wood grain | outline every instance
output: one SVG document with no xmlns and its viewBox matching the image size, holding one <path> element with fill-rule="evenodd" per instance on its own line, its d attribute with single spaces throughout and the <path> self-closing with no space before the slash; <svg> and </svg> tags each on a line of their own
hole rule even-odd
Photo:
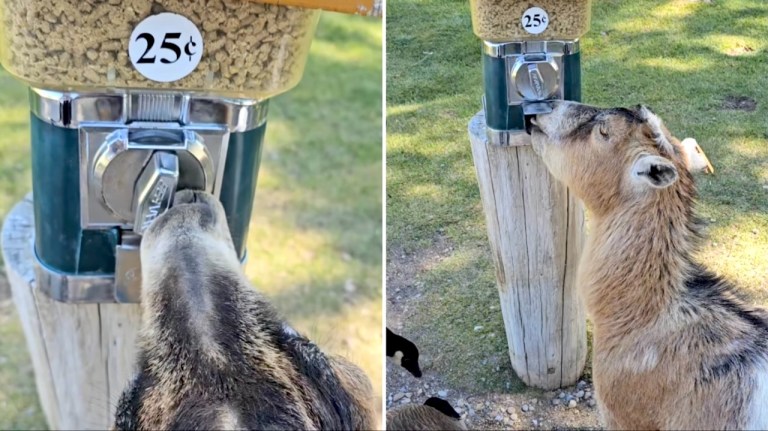
<svg viewBox="0 0 768 431">
<path fill-rule="evenodd" d="M 34 228 L 31 196 L 28 196 L 9 213 L 2 230 L 2 251 L 13 296 L 22 324 L 32 360 L 39 398 L 50 429 L 108 429 L 112 426 L 115 404 L 121 391 L 133 372 L 133 364 L 135 357 L 135 339 L 139 326 L 140 306 L 132 304 L 66 304 L 55 301 L 40 292 L 35 286 L 33 244 Z"/>
<path fill-rule="evenodd" d="M 575 285 L 576 269 L 583 244 L 584 232 L 583 206 L 566 189 L 550 175 L 542 161 L 529 145 L 503 147 L 489 144 L 486 138 L 484 114 L 480 113 L 470 121 L 469 132 L 473 157 L 484 209 L 489 240 L 496 273 L 502 311 L 513 369 L 527 385 L 551 390 L 575 383 L 583 370 L 586 359 L 586 331 L 585 314 Z M 523 134 L 518 139 L 527 140 L 528 136 Z"/>
</svg>

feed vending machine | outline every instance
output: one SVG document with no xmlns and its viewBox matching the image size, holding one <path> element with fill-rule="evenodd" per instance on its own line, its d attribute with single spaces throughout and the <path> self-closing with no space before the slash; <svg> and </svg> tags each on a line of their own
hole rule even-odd
<svg viewBox="0 0 768 431">
<path fill-rule="evenodd" d="M 212 193 L 223 203 L 237 252 L 245 259 L 245 245 L 254 197 L 269 99 L 292 88 L 300 81 L 320 11 L 239 0 L 203 0 L 190 2 L 171 0 L 99 1 L 92 0 L 1 0 L 0 5 L 0 61 L 6 70 L 29 85 L 37 284 L 54 299 L 66 302 L 138 302 L 140 295 L 139 243 L 143 230 L 170 205 L 177 189 L 200 189 Z"/>
<path fill-rule="evenodd" d="M 579 38 L 589 30 L 591 0 L 541 0 L 537 1 L 505 0 L 470 0 L 474 33 L 482 40 L 484 88 L 483 104 L 489 142 L 501 146 L 512 145 L 526 131 L 526 116 L 552 111 L 547 100 L 559 99 L 581 101 L 581 79 Z"/>
</svg>

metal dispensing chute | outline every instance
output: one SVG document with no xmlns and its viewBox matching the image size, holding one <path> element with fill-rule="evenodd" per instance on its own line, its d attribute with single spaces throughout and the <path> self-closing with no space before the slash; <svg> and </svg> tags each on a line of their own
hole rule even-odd
<svg viewBox="0 0 768 431">
<path fill-rule="evenodd" d="M 253 201 L 267 116 L 268 99 L 295 86 L 301 77 L 320 11 L 237 0 L 192 1 L 164 0 L 91 2 L 87 1 L 0 0 L 0 62 L 10 73 L 30 85 L 32 165 L 38 287 L 55 299 L 66 302 L 138 302 L 140 295 L 139 245 L 143 229 L 172 204 L 174 192 L 183 189 L 207 190 L 223 202 L 236 251 L 245 259 L 245 244 Z"/>
<path fill-rule="evenodd" d="M 557 99 L 581 101 L 581 83 L 579 39 L 589 29 L 591 0 L 549 0 L 531 1 L 509 0 L 471 0 L 473 32 L 483 41 L 484 108 L 489 142 L 498 145 L 509 145 L 526 129 L 526 116 L 547 112 L 552 110 L 547 101 Z"/>
</svg>

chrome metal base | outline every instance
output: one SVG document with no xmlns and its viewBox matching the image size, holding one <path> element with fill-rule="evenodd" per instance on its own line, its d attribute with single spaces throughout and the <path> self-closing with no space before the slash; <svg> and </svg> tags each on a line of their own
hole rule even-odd
<svg viewBox="0 0 768 431">
<path fill-rule="evenodd" d="M 120 277 L 125 283 L 115 283 L 115 275 L 77 275 L 59 272 L 42 264 L 35 253 L 34 267 L 36 284 L 39 290 L 54 300 L 65 303 L 81 304 L 88 303 L 139 303 L 141 295 L 141 270 L 139 257 L 138 244 L 133 249 L 121 251 L 132 255 L 130 259 L 123 257 L 121 271 L 125 272 L 124 277 Z M 247 251 L 241 262 L 241 266 L 245 266 L 248 256 Z M 117 253 L 121 253 L 120 248 Z"/>
<path fill-rule="evenodd" d="M 175 122 L 183 126 L 216 125 L 223 126 L 231 133 L 248 131 L 263 125 L 267 118 L 268 102 L 247 99 L 233 99 L 208 97 L 167 90 L 117 90 L 110 92 L 62 92 L 36 88 L 29 88 L 31 112 L 42 120 L 58 127 L 78 129 L 82 124 L 107 123 L 124 125 L 130 122 Z"/>
<path fill-rule="evenodd" d="M 498 130 L 490 127 L 485 124 L 487 138 L 489 143 L 499 146 L 521 146 L 530 145 L 530 136 L 523 130 Z M 540 113 L 547 113 L 552 111 L 551 103 L 546 100 L 541 102 L 527 102 L 523 103 L 523 110 L 526 115 L 534 115 Z M 485 115 L 487 108 L 485 96 L 481 99 L 483 108 L 481 112 L 483 113 L 483 120 L 485 120 Z"/>
<path fill-rule="evenodd" d="M 501 58 L 509 56 L 515 56 L 534 52 L 566 55 L 575 53 L 580 50 L 580 46 L 578 38 L 573 40 L 541 40 L 515 41 L 498 43 L 486 41 L 483 41 L 482 51 L 486 55 L 493 57 Z"/>
<path fill-rule="evenodd" d="M 68 303 L 118 303 L 115 287 L 114 276 L 108 275 L 75 275 L 58 272 L 43 265 L 35 255 L 35 262 L 34 266 L 36 283 L 39 290 L 56 301 Z"/>
<path fill-rule="evenodd" d="M 486 127 L 488 142 L 493 145 L 508 147 L 506 146 L 525 146 L 531 144 L 530 136 L 524 130 L 498 130 Z"/>
</svg>

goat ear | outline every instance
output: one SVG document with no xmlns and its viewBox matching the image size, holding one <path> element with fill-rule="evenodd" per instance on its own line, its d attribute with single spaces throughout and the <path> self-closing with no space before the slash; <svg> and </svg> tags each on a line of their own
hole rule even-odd
<svg viewBox="0 0 768 431">
<path fill-rule="evenodd" d="M 695 139 L 691 138 L 686 138 L 681 143 L 682 150 L 685 156 L 686 164 L 690 172 L 697 172 L 714 173 L 714 168 L 706 155 Z"/>
<path fill-rule="evenodd" d="M 633 177 L 642 183 L 657 189 L 661 189 L 671 186 L 678 178 L 678 173 L 676 168 L 671 161 L 663 157 L 651 155 L 643 155 L 634 162 L 632 170 Z"/>
</svg>

